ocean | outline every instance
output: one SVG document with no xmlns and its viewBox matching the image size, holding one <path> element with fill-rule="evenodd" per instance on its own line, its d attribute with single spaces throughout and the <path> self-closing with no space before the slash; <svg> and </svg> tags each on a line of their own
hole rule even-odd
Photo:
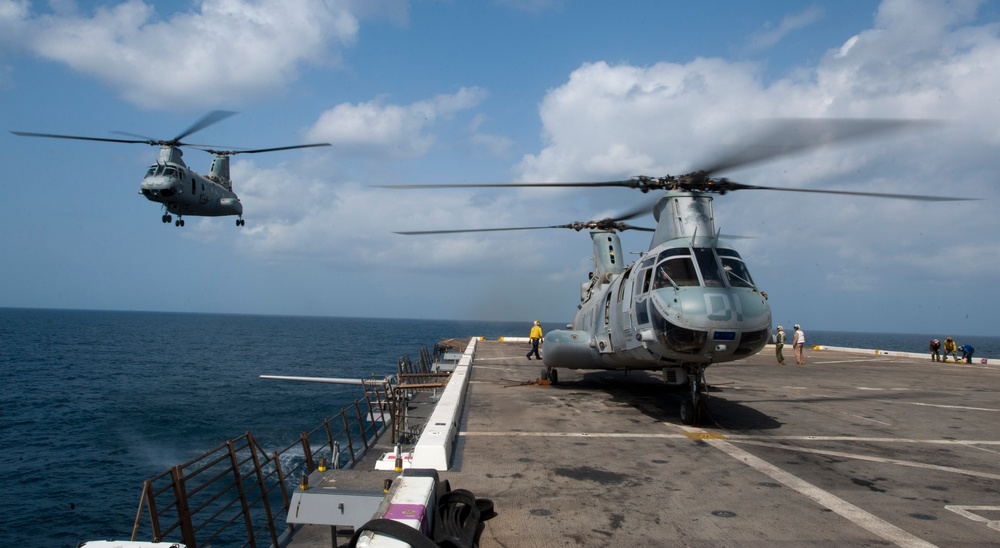
<svg viewBox="0 0 1000 548">
<path fill-rule="evenodd" d="M 360 378 L 395 373 L 398 356 L 408 355 L 415 361 L 422 346 L 430 349 L 441 338 L 526 336 L 531 322 L 449 321 L 22 309 L 0 309 L 0 446 L 4 462 L 0 469 L 0 546 L 76 547 L 82 540 L 129 539 L 144 480 L 249 431 L 266 447 L 282 448 L 362 396 L 359 387 L 262 380 L 261 374 Z M 807 330 L 807 344 L 924 352 L 931 335 L 820 332 Z M 977 357 L 1000 357 L 1000 337 L 966 337 L 950 333 L 958 342 L 975 345 Z"/>
</svg>

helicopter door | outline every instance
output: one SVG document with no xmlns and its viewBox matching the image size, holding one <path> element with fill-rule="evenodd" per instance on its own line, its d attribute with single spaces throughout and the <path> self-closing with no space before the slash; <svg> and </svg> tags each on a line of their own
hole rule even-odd
<svg viewBox="0 0 1000 548">
<path fill-rule="evenodd" d="M 595 337 L 599 353 L 612 353 L 613 351 L 610 334 L 610 318 L 612 293 L 610 290 L 606 296 L 603 311 L 603 315 L 598 315 L 595 319 Z"/>
<path fill-rule="evenodd" d="M 614 322 L 617 328 L 621 330 L 625 340 L 628 341 L 632 339 L 632 330 L 631 311 L 632 301 L 631 297 L 634 278 L 632 275 L 632 266 L 630 265 L 618 279 L 618 286 L 616 299 L 613 305 L 613 309 L 611 313 L 616 315 Z"/>
<path fill-rule="evenodd" d="M 635 311 L 634 318 L 634 329 L 638 330 L 642 326 L 650 323 L 647 305 L 647 299 L 652 269 L 650 268 L 643 268 L 639 272 L 635 281 L 634 294 L 634 307 Z"/>
<path fill-rule="evenodd" d="M 210 197 L 206 194 L 204 182 L 202 182 L 201 185 L 201 193 L 199 198 L 199 202 L 203 205 L 208 203 Z"/>
</svg>

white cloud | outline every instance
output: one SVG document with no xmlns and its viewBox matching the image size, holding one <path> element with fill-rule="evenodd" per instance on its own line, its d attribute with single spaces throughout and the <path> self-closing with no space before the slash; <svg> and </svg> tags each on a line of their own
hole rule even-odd
<svg viewBox="0 0 1000 548">
<path fill-rule="evenodd" d="M 462 88 L 453 95 L 440 95 L 430 99 L 406 105 L 386 104 L 384 98 L 358 104 L 341 104 L 321 114 L 317 122 L 307 133 L 307 139 L 331 143 L 338 152 L 403 158 L 424 155 L 434 143 L 434 136 L 427 131 L 440 119 L 446 119 L 459 112 L 477 106 L 486 98 L 486 91 L 480 88 Z"/>
<path fill-rule="evenodd" d="M 13 18 L 29 49 L 41 57 L 65 64 L 82 73 L 92 75 L 121 90 L 126 99 L 141 106 L 152 107 L 170 103 L 197 106 L 231 103 L 279 93 L 298 78 L 298 72 L 305 65 L 337 65 L 337 48 L 356 41 L 360 25 L 348 2 L 332 2 L 316 0 L 203 0 L 190 11 L 160 14 L 155 5 L 136 0 L 129 1 L 96 8 L 93 14 L 79 14 L 64 9 L 27 19 L 22 12 L 23 4 L 9 2 L 0 6 L 0 21 Z"/>
</svg>

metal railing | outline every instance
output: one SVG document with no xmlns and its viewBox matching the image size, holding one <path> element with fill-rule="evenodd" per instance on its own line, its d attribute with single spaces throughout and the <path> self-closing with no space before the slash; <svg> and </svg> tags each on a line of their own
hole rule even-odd
<svg viewBox="0 0 1000 548">
<path fill-rule="evenodd" d="M 220 445 L 192 460 L 176 466 L 144 482 L 131 540 L 135 541 L 146 526 L 153 542 L 181 542 L 189 548 L 201 546 L 279 546 L 279 540 L 289 528 L 285 522 L 291 494 L 301 477 L 315 471 L 318 461 L 324 458 L 331 468 L 351 468 L 391 425 L 395 406 L 391 384 L 387 379 L 364 382 L 365 400 L 343 409 L 311 431 L 302 433 L 297 441 L 282 449 L 270 452 L 260 445 L 250 432 Z"/>
</svg>

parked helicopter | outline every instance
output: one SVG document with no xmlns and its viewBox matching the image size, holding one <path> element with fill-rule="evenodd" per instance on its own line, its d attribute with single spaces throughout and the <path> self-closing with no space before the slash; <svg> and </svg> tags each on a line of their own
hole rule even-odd
<svg viewBox="0 0 1000 548">
<path fill-rule="evenodd" d="M 236 154 L 250 154 L 311 147 L 330 146 L 329 143 L 320 143 L 248 150 L 215 150 L 180 141 L 185 137 L 237 113 L 218 110 L 208 113 L 183 132 L 169 140 L 159 140 L 123 132 L 113 132 L 133 136 L 139 139 L 118 139 L 12 131 L 14 135 L 22 136 L 55 138 L 152 145 L 160 147 L 158 159 L 150 167 L 140 184 L 140 193 L 148 199 L 161 204 L 166 210 L 161 219 L 164 224 L 173 221 L 172 215 L 176 215 L 175 227 L 184 227 L 183 215 L 196 216 L 237 216 L 236 226 L 245 226 L 245 221 L 242 217 L 243 207 L 237 195 L 233 192 L 229 166 L 229 157 Z M 208 174 L 202 175 L 190 169 L 181 158 L 184 145 L 206 151 L 215 155 Z"/>
<path fill-rule="evenodd" d="M 416 235 L 557 228 L 588 229 L 593 243 L 593 270 L 580 287 L 581 301 L 571 323 L 564 329 L 550 331 L 545 335 L 542 378 L 558 383 L 557 368 L 621 370 L 660 370 L 667 385 L 688 385 L 690 397 L 681 398 L 680 417 L 684 424 L 697 424 L 707 417 L 708 387 L 704 372 L 711 364 L 736 360 L 760 352 L 770 338 L 772 317 L 766 294 L 756 285 L 743 258 L 733 246 L 722 241 L 714 226 L 713 195 L 748 189 L 773 190 L 932 201 L 951 201 L 965 198 L 772 187 L 743 184 L 713 176 L 720 171 L 767 160 L 817 146 L 912 125 L 910 120 L 784 120 L 758 138 L 755 145 L 725 154 L 710 166 L 683 176 L 640 177 L 606 182 L 376 185 L 385 188 L 542 187 L 619 187 L 666 191 L 657 200 L 614 218 L 549 226 L 396 232 L 405 235 Z M 640 259 L 626 266 L 618 233 L 625 230 L 644 230 L 654 232 L 648 249 Z M 639 227 L 622 222 L 652 212 L 657 224 L 655 229 Z M 777 138 L 782 135 L 796 135 L 790 140 Z"/>
</svg>

